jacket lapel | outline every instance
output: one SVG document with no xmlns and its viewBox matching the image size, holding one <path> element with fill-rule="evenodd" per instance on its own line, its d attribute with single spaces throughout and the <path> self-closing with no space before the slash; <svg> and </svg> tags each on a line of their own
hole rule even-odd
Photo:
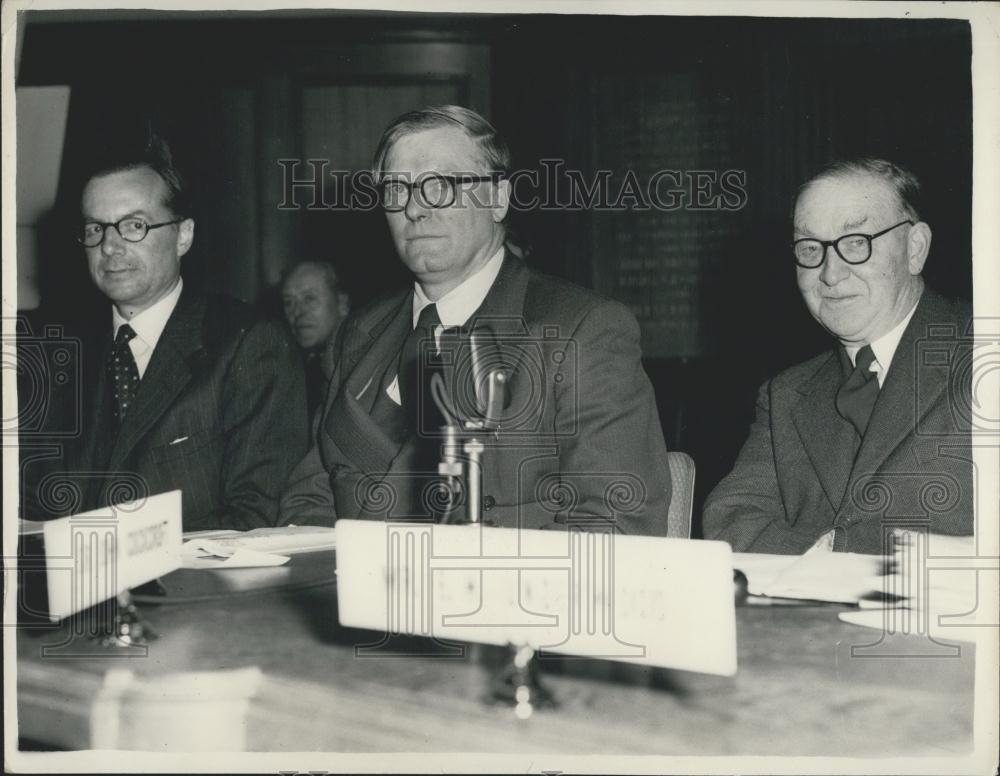
<svg viewBox="0 0 1000 776">
<path fill-rule="evenodd" d="M 204 312 L 205 300 L 184 292 L 162 333 L 141 380 L 134 404 L 121 426 L 110 457 L 109 468 L 114 469 L 120 467 L 143 437 L 170 406 L 196 373 L 207 365 L 208 355 L 202 348 L 201 325 Z"/>
<path fill-rule="evenodd" d="M 507 252 L 499 273 L 483 302 L 462 328 L 461 337 L 467 342 L 473 332 L 491 332 L 499 348 L 501 363 L 510 368 L 511 376 L 508 386 L 512 407 L 525 406 L 516 400 L 519 387 L 524 387 L 528 390 L 539 390 L 531 380 L 519 379 L 518 375 L 523 372 L 517 368 L 530 355 L 525 346 L 531 333 L 527 327 L 525 312 L 527 290 L 530 273 L 520 259 Z"/>
<path fill-rule="evenodd" d="M 399 304 L 367 330 L 356 334 L 357 341 L 349 345 L 349 352 L 363 351 L 356 363 L 350 370 L 338 395 L 324 419 L 326 431 L 342 453 L 353 461 L 360 471 L 372 474 L 381 474 L 389 471 L 395 460 L 405 461 L 413 445 L 406 442 L 400 447 L 371 417 L 372 406 L 383 388 L 382 379 L 391 361 L 396 358 L 412 326 L 412 292 L 400 296 Z M 522 312 L 529 273 L 522 262 L 508 253 L 505 257 L 499 273 L 483 302 L 464 327 L 460 336 L 465 338 L 473 328 L 489 326 L 499 335 L 528 335 L 524 327 Z"/>
<path fill-rule="evenodd" d="M 855 428 L 836 411 L 836 394 L 843 377 L 842 368 L 837 351 L 833 350 L 813 376 L 798 388 L 801 396 L 792 412 L 793 420 L 804 447 L 833 510 L 837 510 L 843 498 L 851 472 L 857 443 Z"/>
<path fill-rule="evenodd" d="M 472 315 L 464 328 L 468 330 L 486 325 L 493 326 L 498 333 L 527 335 L 524 325 L 523 314 L 527 284 L 530 274 L 522 261 L 508 252 L 505 257 L 495 280 L 479 308 Z"/>
<path fill-rule="evenodd" d="M 85 382 L 87 393 L 87 422 L 84 435 L 79 448 L 78 458 L 74 462 L 74 471 L 79 474 L 106 471 L 116 433 L 111 410 L 111 387 L 107 377 L 107 366 L 111 348 L 110 325 L 110 315 L 107 322 L 92 338 L 85 351 L 94 357 L 84 359 L 83 367 L 86 371 Z M 87 476 L 84 480 L 82 510 L 97 508 L 101 488 L 104 484 L 100 477 Z"/>
<path fill-rule="evenodd" d="M 894 353 L 889 370 L 873 409 L 868 429 L 859 451 L 854 476 L 874 473 L 906 438 L 914 433 L 923 412 L 941 403 L 940 398 L 947 388 L 949 369 L 923 369 L 918 376 L 918 342 L 928 336 L 928 326 L 946 321 L 935 321 L 933 293 L 925 289 L 923 296 Z"/>
<path fill-rule="evenodd" d="M 345 357 L 350 358 L 351 353 L 360 353 L 354 366 L 350 367 L 338 394 L 324 419 L 325 429 L 340 451 L 352 460 L 360 471 L 367 473 L 383 473 L 388 470 L 393 459 L 399 451 L 399 445 L 371 418 L 371 411 L 382 388 L 382 378 L 391 361 L 396 358 L 412 326 L 412 292 L 402 295 L 399 303 L 369 329 L 361 330 L 355 334 L 356 340 L 346 347 Z"/>
</svg>

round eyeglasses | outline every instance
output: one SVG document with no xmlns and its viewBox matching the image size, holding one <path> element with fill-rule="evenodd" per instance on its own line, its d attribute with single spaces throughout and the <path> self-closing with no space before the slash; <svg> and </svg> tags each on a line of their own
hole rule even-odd
<svg viewBox="0 0 1000 776">
<path fill-rule="evenodd" d="M 409 202 L 414 188 L 419 192 L 418 204 L 433 209 L 447 208 L 455 203 L 459 184 L 472 184 L 497 180 L 499 174 L 484 176 L 462 175 L 446 175 L 433 173 L 422 176 L 412 183 L 401 179 L 385 179 L 378 184 L 381 207 L 388 212 L 399 212 L 404 210 Z"/>
<path fill-rule="evenodd" d="M 834 240 L 827 241 L 811 238 L 806 238 L 794 241 L 792 247 L 798 266 L 809 269 L 817 268 L 822 265 L 825 259 L 828 247 L 832 246 L 840 257 L 847 263 L 853 265 L 863 264 L 871 257 L 872 241 L 905 224 L 913 225 L 912 220 L 905 220 L 874 234 L 855 233 L 844 235 Z"/>
<path fill-rule="evenodd" d="M 133 217 L 126 217 L 114 223 L 110 222 L 88 222 L 83 225 L 77 239 L 84 247 L 96 247 L 102 244 L 108 227 L 114 227 L 123 240 L 134 243 L 142 241 L 151 230 L 179 223 L 185 219 L 178 219 L 149 225 L 144 219 Z"/>
</svg>

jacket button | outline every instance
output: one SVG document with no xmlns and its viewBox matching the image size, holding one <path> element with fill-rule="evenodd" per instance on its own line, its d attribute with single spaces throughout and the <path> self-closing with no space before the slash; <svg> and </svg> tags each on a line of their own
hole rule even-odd
<svg viewBox="0 0 1000 776">
<path fill-rule="evenodd" d="M 494 497 L 490 495 L 486 495 L 483 500 L 483 506 L 484 510 L 491 510 L 495 506 L 496 502 Z"/>
</svg>

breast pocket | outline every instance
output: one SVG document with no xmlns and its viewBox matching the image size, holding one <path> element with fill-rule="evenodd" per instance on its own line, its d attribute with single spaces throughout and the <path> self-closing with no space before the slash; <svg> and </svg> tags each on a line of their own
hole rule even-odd
<svg viewBox="0 0 1000 776">
<path fill-rule="evenodd" d="M 157 446 L 151 450 L 151 455 L 154 461 L 158 464 L 166 463 L 182 459 L 201 451 L 215 442 L 221 442 L 221 436 L 208 430 L 204 430 L 181 436 L 164 445 Z"/>
</svg>

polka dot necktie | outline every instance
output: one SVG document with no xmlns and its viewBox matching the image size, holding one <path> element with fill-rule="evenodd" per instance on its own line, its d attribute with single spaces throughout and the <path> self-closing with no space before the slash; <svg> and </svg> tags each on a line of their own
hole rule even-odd
<svg viewBox="0 0 1000 776">
<path fill-rule="evenodd" d="M 120 425 L 133 401 L 138 389 L 140 377 L 129 343 L 136 335 L 133 329 L 126 323 L 118 328 L 108 365 L 114 393 L 115 401 L 113 407 L 116 423 Z"/>
</svg>

